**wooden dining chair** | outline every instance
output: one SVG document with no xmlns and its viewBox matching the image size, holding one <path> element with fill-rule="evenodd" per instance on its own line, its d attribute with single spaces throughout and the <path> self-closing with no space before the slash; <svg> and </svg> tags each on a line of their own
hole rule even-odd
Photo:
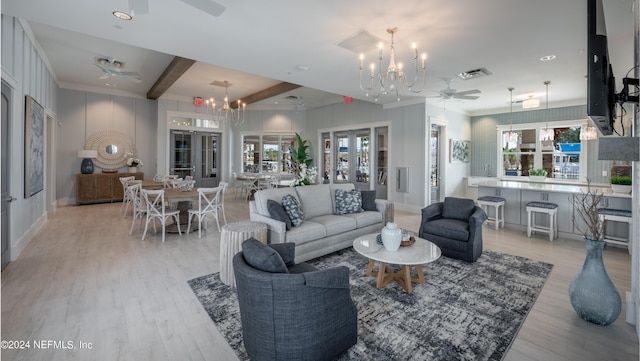
<svg viewBox="0 0 640 361">
<path fill-rule="evenodd" d="M 220 194 L 223 188 L 219 186 L 214 188 L 198 188 L 198 207 L 187 210 L 189 215 L 188 220 L 187 234 L 190 234 L 191 223 L 194 216 L 198 218 L 199 234 L 199 238 L 201 238 L 203 220 L 205 220 L 207 215 L 212 214 L 216 220 L 218 231 L 220 231 L 219 217 L 218 214 L 219 209 L 218 204 L 220 201 Z"/>
<path fill-rule="evenodd" d="M 129 235 L 132 235 L 135 223 L 138 218 L 140 221 L 140 226 L 142 226 L 142 220 L 146 215 L 146 204 L 143 197 L 142 192 L 142 186 L 141 182 L 139 183 L 130 184 L 127 188 L 127 191 L 130 192 L 133 200 L 132 203 L 133 208 L 132 213 L 132 222 L 130 231 Z"/>
<path fill-rule="evenodd" d="M 179 216 L 180 210 L 169 210 L 166 206 L 164 194 L 164 190 L 150 190 L 142 189 L 142 193 L 144 201 L 146 204 L 146 222 L 144 231 L 142 237 L 142 241 L 145 238 L 149 223 L 153 222 L 154 232 L 157 232 L 155 220 L 159 220 L 162 226 L 162 242 L 165 242 L 166 224 L 167 220 L 172 217 L 175 219 L 179 234 L 181 234 Z"/>
<path fill-rule="evenodd" d="M 124 211 L 123 218 L 124 216 L 125 218 L 128 207 L 131 202 L 131 200 L 128 196 L 126 191 L 127 189 L 127 182 L 133 181 L 135 180 L 135 176 L 127 176 L 125 177 L 119 177 L 119 181 L 120 181 L 123 188 L 123 198 L 121 207 L 120 211 L 123 212 L 124 209 Z"/>
</svg>

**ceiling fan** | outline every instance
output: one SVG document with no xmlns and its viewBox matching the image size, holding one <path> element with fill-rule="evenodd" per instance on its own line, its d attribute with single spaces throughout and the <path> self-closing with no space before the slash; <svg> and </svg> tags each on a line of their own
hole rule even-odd
<svg viewBox="0 0 640 361">
<path fill-rule="evenodd" d="M 119 61 L 114 58 L 109 58 L 97 57 L 95 60 L 95 65 L 105 73 L 98 79 L 120 78 L 136 83 L 140 83 L 142 80 L 142 76 L 139 72 L 129 71 L 124 71 L 120 70 L 124 67 L 124 63 Z"/>
<path fill-rule="evenodd" d="M 445 89 L 440 90 L 439 95 L 435 96 L 427 97 L 430 98 L 441 98 L 442 100 L 455 99 L 471 100 L 475 100 L 479 98 L 479 96 L 471 95 L 472 94 L 478 94 L 482 92 L 477 89 L 470 90 L 458 92 L 457 90 L 450 87 L 452 79 L 450 78 L 444 78 L 444 80 L 447 85 Z"/>
</svg>

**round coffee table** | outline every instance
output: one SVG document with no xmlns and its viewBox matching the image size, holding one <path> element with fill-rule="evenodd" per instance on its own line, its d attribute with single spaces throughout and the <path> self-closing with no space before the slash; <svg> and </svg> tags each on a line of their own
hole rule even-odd
<svg viewBox="0 0 640 361">
<path fill-rule="evenodd" d="M 376 240 L 377 233 L 367 234 L 354 240 L 353 246 L 356 251 L 369 259 L 366 275 L 377 277 L 376 288 L 382 288 L 395 280 L 407 293 L 413 293 L 412 282 L 417 283 L 426 283 L 425 279 L 422 264 L 430 263 L 441 257 L 441 249 L 436 245 L 424 239 L 414 236 L 416 240 L 412 246 L 401 247 L 396 251 L 389 251 L 385 249 L 383 245 L 377 243 Z M 394 264 L 402 266 L 401 270 L 396 272 L 386 264 Z M 415 266 L 417 277 L 412 277 L 410 267 Z M 374 262 L 379 261 L 378 269 L 374 271 Z"/>
</svg>

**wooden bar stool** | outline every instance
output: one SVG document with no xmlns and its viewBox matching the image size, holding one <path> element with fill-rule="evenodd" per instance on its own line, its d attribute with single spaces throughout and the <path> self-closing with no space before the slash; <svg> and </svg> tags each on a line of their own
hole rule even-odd
<svg viewBox="0 0 640 361">
<path fill-rule="evenodd" d="M 486 222 L 493 222 L 495 226 L 495 230 L 498 230 L 500 224 L 503 229 L 504 227 L 504 206 L 506 202 L 505 198 L 494 196 L 483 196 L 478 198 L 477 204 L 484 210 L 488 217 Z M 495 207 L 495 216 L 491 217 L 488 211 L 488 207 Z"/>
<path fill-rule="evenodd" d="M 631 218 L 632 220 L 632 215 L 631 211 L 627 210 L 616 209 L 608 208 L 601 208 L 597 210 L 601 221 L 606 222 L 611 221 L 628 223 L 629 227 L 629 238 L 623 238 L 611 236 L 605 234 L 603 240 L 608 243 L 618 245 L 626 246 L 631 255 L 631 247 L 630 236 L 632 233 L 631 229 L 632 225 Z"/>
<path fill-rule="evenodd" d="M 553 241 L 554 238 L 557 237 L 557 214 L 558 206 L 557 204 L 548 202 L 534 201 L 527 203 L 526 207 L 528 219 L 527 228 L 527 236 L 531 237 L 532 232 L 538 231 L 550 234 L 549 235 L 549 241 Z M 535 213 L 549 214 L 549 227 L 540 226 L 535 224 Z"/>
</svg>

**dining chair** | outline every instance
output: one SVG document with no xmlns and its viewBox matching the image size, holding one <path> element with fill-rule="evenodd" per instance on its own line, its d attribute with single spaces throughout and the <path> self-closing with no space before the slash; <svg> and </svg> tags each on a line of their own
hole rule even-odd
<svg viewBox="0 0 640 361">
<path fill-rule="evenodd" d="M 202 223 L 209 214 L 213 215 L 216 221 L 219 232 L 220 228 L 218 212 L 219 209 L 218 204 L 220 201 L 220 194 L 223 188 L 219 186 L 214 188 L 198 188 L 198 207 L 187 210 L 189 215 L 188 220 L 187 234 L 190 234 L 191 223 L 194 216 L 198 218 L 199 234 L 199 238 L 201 238 L 202 228 Z"/>
<path fill-rule="evenodd" d="M 146 215 L 146 204 L 142 195 L 142 186 L 141 182 L 139 183 L 130 184 L 127 188 L 127 191 L 131 193 L 133 201 L 132 202 L 133 209 L 132 212 L 132 223 L 129 235 L 132 235 L 135 223 L 137 219 L 140 219 L 140 226 L 142 226 L 142 220 Z"/>
<path fill-rule="evenodd" d="M 119 177 L 119 179 L 123 188 L 123 198 L 121 207 L 120 212 L 124 212 L 123 217 L 127 215 L 126 214 L 128 207 L 131 202 L 131 200 L 128 196 L 126 191 L 127 189 L 127 182 L 135 180 L 135 176 L 128 176 L 124 177 Z"/>
<path fill-rule="evenodd" d="M 159 220 L 162 226 L 162 242 L 166 241 L 165 240 L 166 221 L 173 216 L 177 225 L 179 234 L 181 234 L 179 216 L 180 210 L 168 210 L 165 203 L 164 190 L 150 190 L 142 189 L 142 193 L 144 201 L 146 204 L 146 222 L 144 231 L 141 239 L 144 240 L 150 222 L 153 222 L 154 232 L 157 232 L 155 220 Z"/>
<path fill-rule="evenodd" d="M 224 207 L 224 196 L 227 191 L 229 184 L 228 182 L 220 182 L 219 185 L 222 189 L 220 193 L 219 200 L 218 208 L 222 213 L 223 218 L 225 226 L 227 224 L 225 212 Z"/>
<path fill-rule="evenodd" d="M 236 199 L 238 195 L 238 193 L 242 194 L 246 189 L 243 181 L 239 179 L 237 172 L 233 172 L 234 188 L 234 199 Z"/>
<path fill-rule="evenodd" d="M 183 181 L 183 179 L 181 178 L 170 178 L 164 180 L 164 187 L 165 189 L 169 188 L 173 188 L 174 189 L 179 188 Z"/>
</svg>

